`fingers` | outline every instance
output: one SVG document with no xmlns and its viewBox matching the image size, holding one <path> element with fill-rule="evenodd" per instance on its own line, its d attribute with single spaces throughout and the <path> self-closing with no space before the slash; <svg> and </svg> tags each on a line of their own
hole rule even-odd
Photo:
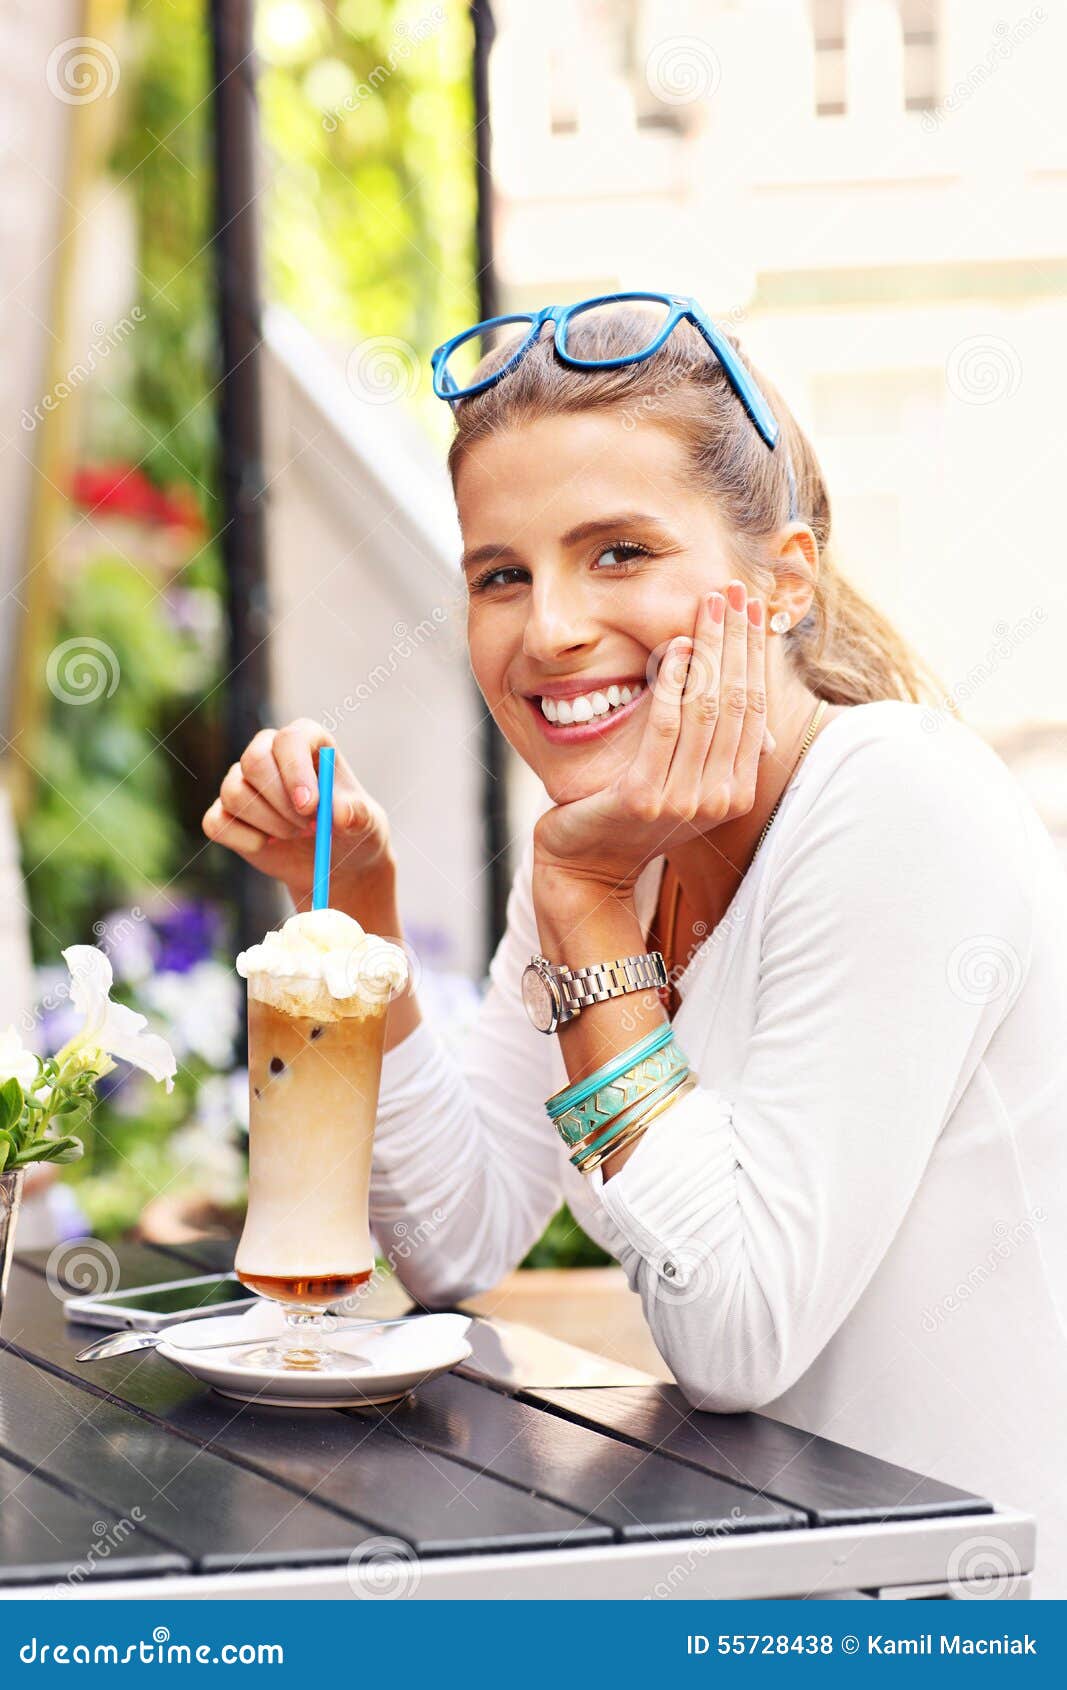
<svg viewBox="0 0 1067 1690">
<path fill-rule="evenodd" d="M 272 754 L 284 788 L 288 804 L 296 817 L 304 821 L 313 818 L 318 798 L 318 783 L 314 753 L 323 746 L 335 744 L 332 737 L 321 725 L 307 719 L 299 719 L 276 733 L 273 739 Z"/>
<path fill-rule="evenodd" d="M 368 793 L 356 778 L 345 761 L 338 757 L 336 762 L 333 809 L 333 826 L 335 830 L 360 832 L 372 827 L 374 820 L 374 807 Z"/>
<path fill-rule="evenodd" d="M 738 796 L 751 802 L 754 792 L 760 757 L 763 750 L 766 728 L 765 656 L 765 621 L 764 606 L 759 599 L 750 599 L 747 605 L 747 701 L 741 734 L 734 765 L 735 787 Z"/>
<path fill-rule="evenodd" d="M 693 650 L 681 703 L 681 726 L 677 748 L 670 770 L 671 790 L 683 810 L 689 801 L 695 807 L 700 798 L 706 761 L 720 711 L 720 676 L 723 654 L 726 602 L 724 595 L 715 591 L 700 602 L 694 630 Z"/>
<path fill-rule="evenodd" d="M 730 781 L 745 721 L 747 706 L 747 669 L 748 635 L 747 596 L 743 583 L 734 579 L 727 588 L 719 694 L 719 711 L 705 769 L 705 784 Z"/>
<path fill-rule="evenodd" d="M 650 819 L 658 814 L 678 742 L 682 717 L 682 703 L 695 641 L 690 637 L 680 637 L 670 642 L 660 664 L 651 693 L 649 712 L 637 753 L 627 777 L 627 784 L 635 796 L 637 812 L 645 808 Z"/>
<path fill-rule="evenodd" d="M 253 737 L 240 758 L 240 770 L 246 784 L 257 792 L 270 807 L 297 830 L 304 825 L 306 818 L 300 814 L 286 788 L 274 754 L 274 745 L 279 736 L 275 729 L 263 729 Z"/>
<path fill-rule="evenodd" d="M 294 816 L 288 804 L 283 813 L 246 779 L 241 763 L 234 763 L 221 784 L 220 797 L 223 808 L 229 815 L 244 822 L 268 836 L 283 839 L 292 839 L 302 833 L 304 825 L 300 818 Z"/>
<path fill-rule="evenodd" d="M 223 806 L 221 799 L 216 799 L 202 818 L 202 829 L 207 838 L 232 850 L 242 857 L 254 858 L 269 841 L 266 834 L 229 814 Z"/>
</svg>

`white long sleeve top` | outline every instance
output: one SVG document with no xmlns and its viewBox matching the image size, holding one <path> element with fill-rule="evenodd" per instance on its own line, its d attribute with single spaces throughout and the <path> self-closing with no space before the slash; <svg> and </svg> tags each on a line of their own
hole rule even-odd
<svg viewBox="0 0 1067 1690">
<path fill-rule="evenodd" d="M 413 1296 L 433 1307 L 488 1289 L 521 1260 L 561 1202 L 624 1268 L 664 1359 L 693 1406 L 720 1413 L 753 1409 L 1038 1514 L 1039 1591 L 1067 1597 L 1067 883 L 1049 837 L 1007 768 L 973 732 L 916 706 L 888 701 L 849 708 L 826 726 L 789 786 L 770 832 L 725 915 L 680 978 L 675 1033 L 700 1084 L 651 1124 L 626 1165 L 610 1181 L 572 1169 L 545 1112 L 545 1099 L 569 1082 L 556 1039 L 533 1030 L 520 1000 L 521 970 L 539 947 L 531 890 L 532 840 L 525 843 L 478 1022 L 457 1059 L 425 1022 L 385 1056 L 371 1200 L 375 1233 Z M 635 890 L 638 915 L 648 932 L 664 865 L 661 857 L 645 866 Z"/>
</svg>

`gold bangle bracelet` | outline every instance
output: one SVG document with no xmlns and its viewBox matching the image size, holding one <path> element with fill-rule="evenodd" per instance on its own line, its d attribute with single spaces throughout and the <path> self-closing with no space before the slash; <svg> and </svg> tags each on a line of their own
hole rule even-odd
<svg viewBox="0 0 1067 1690">
<path fill-rule="evenodd" d="M 673 1103 L 693 1090 L 698 1084 L 697 1076 L 691 1074 L 667 1096 L 659 1100 L 618 1137 L 583 1163 L 580 1171 L 584 1174 L 592 1171 L 614 1154 L 634 1142 L 656 1118 L 668 1109 Z"/>
<path fill-rule="evenodd" d="M 650 1104 L 657 1102 L 666 1094 L 672 1094 L 690 1073 L 687 1063 L 654 1085 L 645 1088 L 644 1093 L 633 1099 L 612 1118 L 599 1123 L 582 1138 L 567 1145 L 572 1161 L 590 1147 L 610 1129 L 614 1119 L 618 1119 L 619 1115 L 640 1109 L 643 1102 Z"/>
</svg>

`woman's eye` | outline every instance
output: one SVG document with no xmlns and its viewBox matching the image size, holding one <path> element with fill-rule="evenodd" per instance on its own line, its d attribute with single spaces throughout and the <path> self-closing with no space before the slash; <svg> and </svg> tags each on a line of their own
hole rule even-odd
<svg viewBox="0 0 1067 1690">
<path fill-rule="evenodd" d="M 525 576 L 526 571 L 518 566 L 505 566 L 488 571 L 471 582 L 468 590 L 471 594 L 499 586 L 508 586 L 514 584 L 516 580 Z"/>
<path fill-rule="evenodd" d="M 650 555 L 647 548 L 635 543 L 621 542 L 616 542 L 597 555 L 595 562 L 599 565 L 604 558 L 610 559 L 607 567 L 620 567 L 639 557 L 646 557 Z"/>
</svg>

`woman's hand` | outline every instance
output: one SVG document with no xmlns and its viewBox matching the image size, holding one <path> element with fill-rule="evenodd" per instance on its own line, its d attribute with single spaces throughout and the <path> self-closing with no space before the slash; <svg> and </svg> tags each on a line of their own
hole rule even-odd
<svg viewBox="0 0 1067 1690">
<path fill-rule="evenodd" d="M 615 895 L 629 896 L 641 869 L 670 845 L 750 812 L 753 805 L 759 759 L 765 744 L 766 707 L 764 606 L 758 598 L 747 603 L 744 585 L 734 581 L 725 596 L 714 592 L 699 604 L 693 633 L 670 642 L 651 690 L 650 705 L 638 754 L 610 786 L 585 798 L 553 808 L 540 818 L 534 830 L 534 870 L 544 884 L 586 882 Z"/>
<path fill-rule="evenodd" d="M 313 881 L 315 819 L 318 798 L 317 751 L 335 741 L 321 725 L 301 718 L 280 730 L 263 729 L 253 737 L 238 763 L 233 764 L 221 784 L 220 793 L 203 817 L 202 828 L 208 838 L 229 848 L 265 874 L 283 881 L 297 906 L 310 897 Z M 339 752 L 335 759 L 331 900 L 343 908 L 347 894 L 367 879 L 392 875 L 393 865 L 385 812 L 364 790 Z"/>
</svg>

